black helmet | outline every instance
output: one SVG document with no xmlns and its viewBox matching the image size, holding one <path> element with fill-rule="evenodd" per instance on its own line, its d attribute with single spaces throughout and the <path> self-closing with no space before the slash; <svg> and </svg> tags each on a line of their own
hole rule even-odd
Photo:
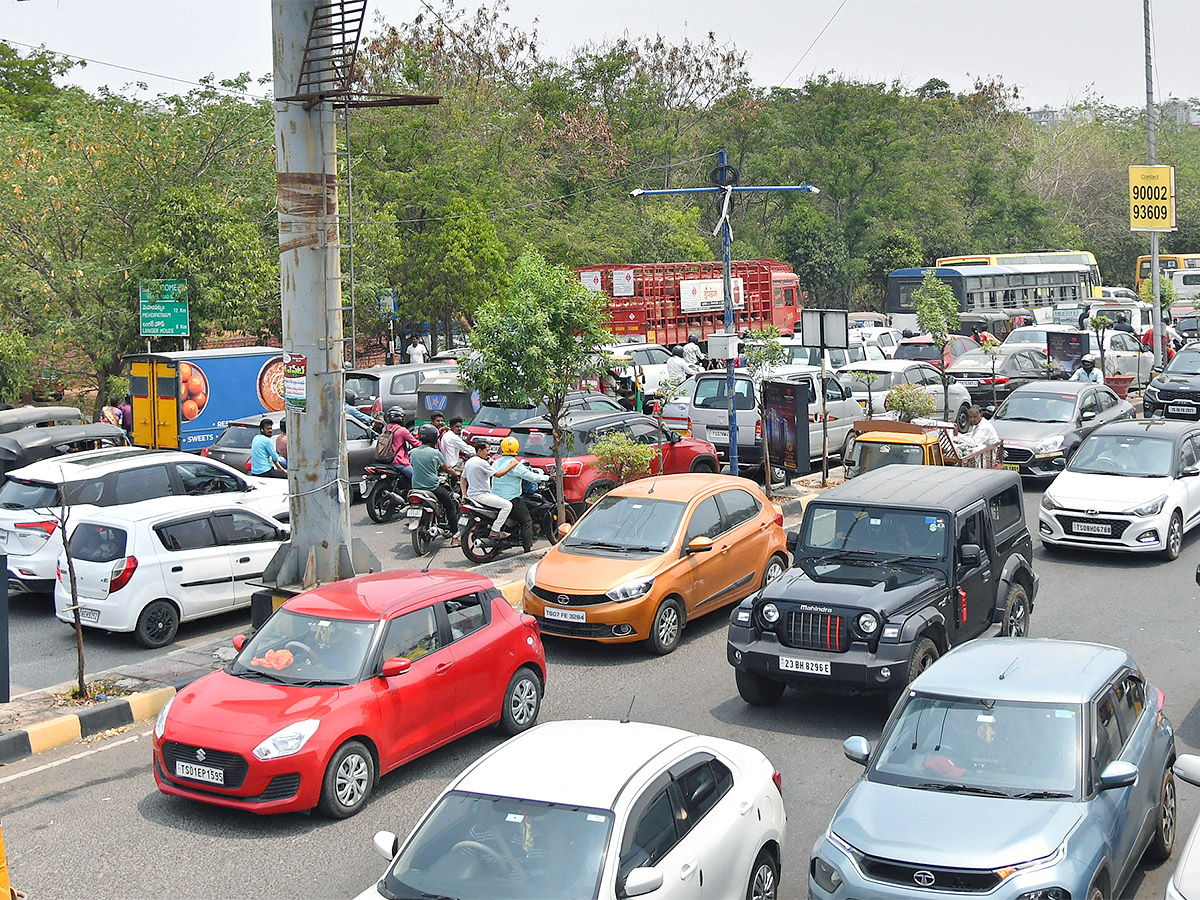
<svg viewBox="0 0 1200 900">
<path fill-rule="evenodd" d="M 385 418 L 388 423 L 403 424 L 404 420 L 404 410 L 399 406 L 392 406 L 386 411 Z"/>
<path fill-rule="evenodd" d="M 672 354 L 677 357 L 684 357 L 684 352 L 682 346 L 677 345 L 672 349 Z"/>
<path fill-rule="evenodd" d="M 436 427 L 430 424 L 423 424 L 418 430 L 418 437 L 422 444 L 430 446 L 435 446 L 439 435 Z"/>
<path fill-rule="evenodd" d="M 346 387 L 344 395 L 345 403 L 348 405 L 353 406 L 357 404 L 358 400 L 357 393 L 352 389 Z"/>
<path fill-rule="evenodd" d="M 700 337 L 698 333 L 693 331 L 689 333 L 688 338 L 689 343 L 699 343 Z"/>
</svg>

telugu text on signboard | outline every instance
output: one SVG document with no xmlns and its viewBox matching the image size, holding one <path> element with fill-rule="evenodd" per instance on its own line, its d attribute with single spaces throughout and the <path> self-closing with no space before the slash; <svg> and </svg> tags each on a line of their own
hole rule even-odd
<svg viewBox="0 0 1200 900">
<path fill-rule="evenodd" d="M 681 312 L 688 313 L 719 311 L 724 310 L 724 290 L 723 279 L 695 279 L 680 281 L 680 296 Z M 743 278 L 734 276 L 731 280 L 733 309 L 741 309 L 744 305 L 744 293 Z"/>
<path fill-rule="evenodd" d="M 284 353 L 284 410 L 300 413 L 306 413 L 307 389 L 306 375 L 307 363 L 306 355 L 291 353 Z"/>
</svg>

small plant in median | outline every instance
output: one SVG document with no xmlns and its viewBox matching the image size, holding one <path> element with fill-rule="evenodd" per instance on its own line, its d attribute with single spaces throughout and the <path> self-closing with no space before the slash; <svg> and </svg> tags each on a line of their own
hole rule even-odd
<svg viewBox="0 0 1200 900">
<path fill-rule="evenodd" d="M 910 422 L 915 418 L 933 416 L 935 405 L 933 399 L 919 387 L 915 385 L 904 384 L 892 387 L 885 396 L 884 405 L 885 410 L 897 413 L 901 421 Z"/>
<path fill-rule="evenodd" d="M 597 458 L 598 468 L 611 478 L 615 484 L 619 485 L 648 476 L 652 472 L 655 458 L 659 456 L 658 449 L 655 445 L 637 443 L 626 434 L 613 430 L 604 434 L 589 449 Z"/>
</svg>

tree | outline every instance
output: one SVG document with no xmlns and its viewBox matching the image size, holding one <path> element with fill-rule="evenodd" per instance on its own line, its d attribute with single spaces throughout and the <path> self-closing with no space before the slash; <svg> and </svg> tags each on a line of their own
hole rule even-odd
<svg viewBox="0 0 1200 900">
<path fill-rule="evenodd" d="M 66 586 L 69 592 L 76 638 L 77 660 L 77 687 L 73 693 L 75 699 L 88 699 L 89 689 L 86 683 L 83 630 L 80 611 L 78 585 L 73 555 L 70 545 L 70 531 L 71 507 L 66 496 L 67 486 L 63 485 L 59 490 L 59 506 L 52 508 L 52 512 L 62 539 L 63 551 L 67 566 L 67 579 Z"/>
<path fill-rule="evenodd" d="M 33 373 L 34 355 L 28 346 L 24 335 L 18 331 L 5 330 L 0 332 L 0 402 L 17 404 L 23 394 L 32 388 L 34 381 Z"/>
<path fill-rule="evenodd" d="M 1112 324 L 1112 320 L 1102 314 L 1098 314 L 1091 317 L 1089 321 L 1089 327 L 1094 333 L 1100 356 L 1100 363 L 1101 373 L 1106 376 L 1108 375 L 1106 364 L 1104 341 L 1104 336 L 1106 332 Z"/>
<path fill-rule="evenodd" d="M 952 338 L 951 330 L 959 325 L 961 321 L 957 299 L 948 285 L 937 278 L 931 270 L 927 270 L 920 287 L 913 291 L 912 297 L 919 329 L 928 335 L 939 351 L 938 367 L 943 387 L 943 413 L 948 420 L 950 415 L 948 396 L 952 376 L 946 371 L 945 352 Z"/>
<path fill-rule="evenodd" d="M 994 336 L 989 336 L 982 342 L 981 349 L 989 356 L 991 371 L 991 380 L 992 406 L 994 410 L 997 405 L 996 382 L 996 368 L 998 360 L 1000 343 Z"/>
<path fill-rule="evenodd" d="M 581 379 L 599 374 L 604 358 L 600 348 L 614 339 L 606 330 L 608 314 L 600 296 L 586 289 L 568 268 L 549 265 L 538 251 L 528 246 L 516 262 L 508 288 L 485 301 L 478 309 L 475 325 L 470 335 L 470 346 L 474 351 L 462 366 L 462 378 L 483 396 L 517 408 L 531 403 L 545 403 L 552 433 L 558 503 L 558 521 L 565 521 L 562 463 L 563 451 L 567 438 L 563 426 L 567 393 L 575 389 Z"/>
<path fill-rule="evenodd" d="M 856 370 L 848 373 L 850 377 L 858 381 L 865 383 L 867 387 L 868 399 L 867 414 L 868 418 L 873 417 L 875 413 L 873 403 L 873 386 L 880 376 L 880 372 Z"/>
<path fill-rule="evenodd" d="M 770 458 L 767 429 L 767 419 L 762 382 L 768 379 L 773 368 L 787 360 L 787 354 L 779 340 L 781 332 L 774 326 L 767 326 L 762 329 L 751 331 L 747 334 L 742 355 L 744 364 L 757 388 L 759 420 L 763 423 L 762 436 L 762 448 L 765 492 L 770 498 L 773 478 L 773 469 Z M 797 423 L 797 427 L 806 427 L 806 423 Z"/>
<path fill-rule="evenodd" d="M 781 238 L 787 258 L 798 275 L 801 287 L 810 294 L 810 306 L 847 307 L 847 295 L 849 256 L 845 243 L 836 224 L 808 202 L 800 201 L 795 204 L 782 223 Z"/>
<path fill-rule="evenodd" d="M 598 468 L 613 479 L 615 486 L 645 477 L 650 474 L 655 457 L 661 457 L 658 447 L 654 445 L 637 443 L 625 433 L 616 429 L 604 433 L 600 438 L 591 445 L 590 452 L 596 456 Z"/>
<path fill-rule="evenodd" d="M 48 106 L 51 99 L 61 91 L 52 80 L 67 73 L 76 63 L 40 48 L 31 51 L 24 57 L 10 44 L 0 41 L 0 108 L 8 108 L 20 120 L 31 121 L 40 117 Z M 78 63 L 82 68 L 86 63 Z"/>
</svg>

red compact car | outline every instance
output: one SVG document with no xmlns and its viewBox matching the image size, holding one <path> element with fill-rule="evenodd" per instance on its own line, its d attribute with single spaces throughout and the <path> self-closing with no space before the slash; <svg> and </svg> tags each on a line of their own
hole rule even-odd
<svg viewBox="0 0 1200 900">
<path fill-rule="evenodd" d="M 615 486 L 613 478 L 598 467 L 597 458 L 590 449 L 597 439 L 611 432 L 622 432 L 636 443 L 655 445 L 660 455 L 652 465 L 652 474 L 660 474 L 659 463 L 661 458 L 661 474 L 706 473 L 716 475 L 720 470 L 716 448 L 708 441 L 680 435 L 670 429 L 660 428 L 655 420 L 648 416 L 628 411 L 614 412 L 572 412 L 562 420 L 563 430 L 567 437 L 563 451 L 564 500 L 580 513 L 593 501 Z M 511 428 L 511 435 L 519 439 L 520 454 L 532 467 L 551 474 L 555 468 L 552 431 L 546 419 L 531 419 Z"/>
<path fill-rule="evenodd" d="M 463 735 L 498 722 L 508 735 L 525 730 L 536 721 L 545 684 L 545 657 L 536 620 L 513 610 L 489 579 L 466 572 L 435 570 L 383 572 L 344 580 L 308 591 L 284 603 L 250 641 L 234 638 L 239 654 L 226 669 L 209 674 L 181 690 L 162 710 L 154 727 L 154 775 L 161 792 L 257 813 L 296 811 L 314 808 L 339 819 L 360 811 L 381 774 Z"/>
</svg>

